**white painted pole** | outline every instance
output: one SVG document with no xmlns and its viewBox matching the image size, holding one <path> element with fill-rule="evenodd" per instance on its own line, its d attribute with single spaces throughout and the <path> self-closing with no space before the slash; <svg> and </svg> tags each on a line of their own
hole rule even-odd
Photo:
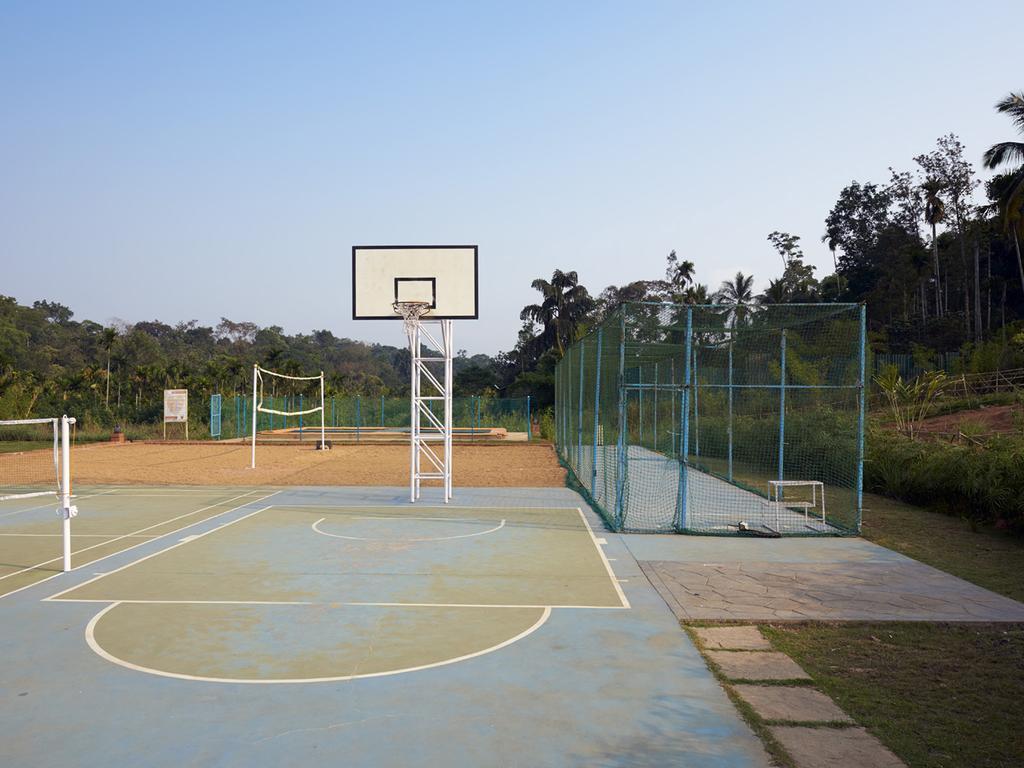
<svg viewBox="0 0 1024 768">
<path fill-rule="evenodd" d="M 445 352 L 444 405 L 444 420 L 445 428 L 444 451 L 444 480 L 445 502 L 449 502 L 452 496 L 452 437 L 453 352 L 453 320 L 443 320 L 443 332 Z"/>
<path fill-rule="evenodd" d="M 70 437 L 69 426 L 74 420 L 64 415 L 61 419 L 62 488 L 61 508 L 63 542 L 63 572 L 68 572 L 72 569 L 71 560 L 71 529 L 70 520 L 72 515 L 71 496 L 70 447 Z"/>
<path fill-rule="evenodd" d="M 325 387 L 324 372 L 321 370 L 320 377 L 320 383 L 321 387 L 320 398 L 321 404 L 320 408 L 321 412 L 321 437 L 320 450 L 326 450 L 325 439 Z"/>
<path fill-rule="evenodd" d="M 411 364 L 410 369 L 410 458 L 410 502 L 415 502 L 417 493 L 418 457 L 418 378 L 418 355 L 419 337 L 418 324 L 409 329 L 410 360 Z"/>
<path fill-rule="evenodd" d="M 253 393 L 252 416 L 252 436 L 251 459 L 251 468 L 255 469 L 256 465 L 256 436 L 257 428 L 256 424 L 257 418 L 257 390 L 258 364 L 254 364 L 253 373 Z"/>
</svg>

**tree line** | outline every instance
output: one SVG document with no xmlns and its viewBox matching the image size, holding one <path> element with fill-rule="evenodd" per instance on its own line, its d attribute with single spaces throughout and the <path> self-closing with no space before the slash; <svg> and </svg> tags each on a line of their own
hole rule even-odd
<svg viewBox="0 0 1024 768">
<path fill-rule="evenodd" d="M 818 279 L 815 266 L 806 263 L 800 236 L 782 231 L 769 232 L 766 239 L 780 258 L 781 274 L 770 279 L 762 293 L 754 294 L 754 277 L 740 272 L 714 290 L 694 280 L 694 263 L 669 253 L 664 278 L 609 286 L 595 296 L 579 281 L 578 272 L 555 270 L 550 280 L 536 279 L 532 285 L 540 294 L 539 303 L 524 307 L 517 345 L 504 356 L 508 370 L 517 371 L 517 382 L 529 382 L 542 402 L 551 400 L 554 367 L 567 347 L 625 302 L 722 303 L 741 309 L 754 304 L 865 302 L 868 308 L 870 349 L 877 353 L 911 353 L 926 366 L 941 352 L 958 352 L 970 370 L 981 371 L 1024 366 L 1024 271 L 1020 249 L 1024 234 L 1024 92 L 1010 94 L 996 105 L 997 112 L 1007 115 L 1021 139 L 996 142 L 980 158 L 984 168 L 1000 171 L 983 185 L 963 143 L 953 133 L 939 137 L 934 148 L 915 156 L 908 170 L 888 169 L 888 178 L 881 181 L 852 181 L 842 189 L 824 221 L 820 238 L 832 254 L 832 272 Z"/>
</svg>

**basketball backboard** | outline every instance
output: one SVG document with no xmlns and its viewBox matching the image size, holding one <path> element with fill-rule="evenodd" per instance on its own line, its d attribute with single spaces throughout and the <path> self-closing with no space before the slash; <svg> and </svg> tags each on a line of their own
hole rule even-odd
<svg viewBox="0 0 1024 768">
<path fill-rule="evenodd" d="M 430 310 L 424 315 L 424 319 L 477 319 L 478 312 L 477 245 L 456 246 L 352 246 L 352 263 L 353 319 L 403 319 L 393 308 L 394 302 L 423 301 L 430 304 Z"/>
</svg>

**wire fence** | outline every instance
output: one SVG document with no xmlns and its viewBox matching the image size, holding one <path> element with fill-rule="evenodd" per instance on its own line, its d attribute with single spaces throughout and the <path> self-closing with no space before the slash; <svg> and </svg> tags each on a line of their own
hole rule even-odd
<svg viewBox="0 0 1024 768">
<path fill-rule="evenodd" d="M 865 356 L 864 307 L 834 304 L 745 307 L 629 303 L 570 348 L 556 368 L 556 448 L 575 479 L 613 530 L 766 535 L 849 534 L 859 532 L 863 459 Z"/>
</svg>

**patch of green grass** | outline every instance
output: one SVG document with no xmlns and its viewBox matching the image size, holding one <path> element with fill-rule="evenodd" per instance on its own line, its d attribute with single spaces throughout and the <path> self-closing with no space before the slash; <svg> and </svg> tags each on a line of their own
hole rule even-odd
<svg viewBox="0 0 1024 768">
<path fill-rule="evenodd" d="M 777 649 L 788 654 L 811 675 L 815 683 L 858 723 L 867 727 L 912 768 L 992 768 L 1024 764 L 1024 625 L 956 625 L 920 623 L 810 624 L 761 625 L 761 629 Z"/>
<path fill-rule="evenodd" d="M 19 452 L 48 449 L 52 450 L 53 446 L 52 440 L 48 441 L 16 440 L 0 440 L 0 453 Z"/>
<path fill-rule="evenodd" d="M 875 494 L 865 494 L 862 533 L 864 538 L 1008 597 L 1024 601 L 1024 540 L 1002 531 L 970 524 L 967 520 L 926 510 Z"/>
</svg>

